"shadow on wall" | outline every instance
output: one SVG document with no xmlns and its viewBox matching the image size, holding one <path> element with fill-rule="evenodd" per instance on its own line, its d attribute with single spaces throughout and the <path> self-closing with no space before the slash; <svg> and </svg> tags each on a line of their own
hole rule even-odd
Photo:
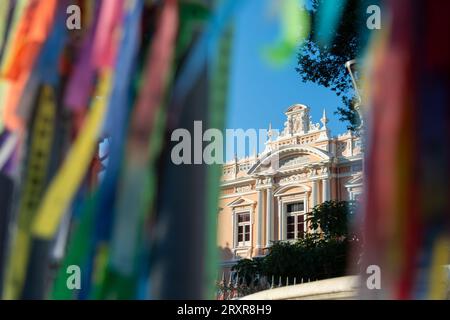
<svg viewBox="0 0 450 320">
<path fill-rule="evenodd" d="M 218 246 L 219 256 L 219 261 L 218 276 L 218 280 L 221 280 L 224 275 L 227 279 L 228 278 L 230 274 L 231 268 L 233 264 L 234 263 L 230 262 L 235 260 L 235 256 L 231 249 L 231 248 L 227 242 L 225 247 Z"/>
<path fill-rule="evenodd" d="M 218 247 L 219 253 L 219 260 L 221 264 L 224 262 L 232 260 L 234 260 L 234 255 L 228 242 L 226 243 L 226 247 Z"/>
</svg>

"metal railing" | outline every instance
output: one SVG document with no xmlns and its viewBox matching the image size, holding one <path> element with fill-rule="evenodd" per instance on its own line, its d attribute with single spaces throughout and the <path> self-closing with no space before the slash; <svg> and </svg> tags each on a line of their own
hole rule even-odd
<svg viewBox="0 0 450 320">
<path fill-rule="evenodd" d="M 306 279 L 302 278 L 299 279 L 286 277 L 286 280 L 280 276 L 278 277 L 273 276 L 268 279 L 266 276 L 258 277 L 254 277 L 251 279 L 246 279 L 245 277 L 241 277 L 237 274 L 233 276 L 231 272 L 228 281 L 226 280 L 224 274 L 221 280 L 217 281 L 216 286 L 216 300 L 231 300 L 240 298 L 260 291 L 276 288 L 312 282 L 313 281 L 317 281 L 317 279 L 312 280 L 309 278 Z"/>
</svg>

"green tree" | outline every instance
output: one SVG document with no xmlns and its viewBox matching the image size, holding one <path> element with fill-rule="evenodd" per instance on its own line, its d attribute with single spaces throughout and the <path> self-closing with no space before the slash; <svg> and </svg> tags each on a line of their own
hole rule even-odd
<svg viewBox="0 0 450 320">
<path fill-rule="evenodd" d="M 317 25 L 318 13 L 325 1 L 330 0 L 311 0 L 311 7 L 307 8 L 310 14 L 312 27 L 309 36 L 304 42 L 301 47 L 298 56 L 298 66 L 296 69 L 300 76 L 303 82 L 312 82 L 330 89 L 336 93 L 336 95 L 341 97 L 343 103 L 343 107 L 339 107 L 336 113 L 340 116 L 340 120 L 347 122 L 348 129 L 355 130 L 359 124 L 359 118 L 358 114 L 354 108 L 354 91 L 351 78 L 345 67 L 345 63 L 360 56 L 368 38 L 368 31 L 365 25 L 367 1 L 355 0 L 339 1 L 331 0 L 338 6 L 344 6 L 342 17 L 333 32 L 334 35 L 332 44 L 327 44 L 321 43 L 318 31 L 315 27 Z"/>
<path fill-rule="evenodd" d="M 232 267 L 232 271 L 238 272 L 239 279 L 243 279 L 248 286 L 257 276 L 262 274 L 263 266 L 262 268 L 263 258 L 255 258 L 253 259 L 241 259 Z"/>
<path fill-rule="evenodd" d="M 334 239 L 353 238 L 353 234 L 349 234 L 352 217 L 353 217 L 356 211 L 356 201 L 326 201 L 313 208 L 311 216 L 308 220 L 310 221 L 310 230 L 316 230 L 320 228 L 322 237 L 327 240 Z"/>
<path fill-rule="evenodd" d="M 267 255 L 261 258 L 240 260 L 232 269 L 238 272 L 240 279 L 245 279 L 248 285 L 251 280 L 258 276 L 265 276 L 270 280 L 274 275 L 276 284 L 281 276 L 283 285 L 288 277 L 291 282 L 296 278 L 298 284 L 302 278 L 306 280 L 323 279 L 345 275 L 349 254 L 350 245 L 354 243 L 357 238 L 349 232 L 350 221 L 356 210 L 356 203 L 344 201 L 328 201 L 316 206 L 311 213 L 310 222 L 310 230 L 314 231 L 320 228 L 321 232 L 309 232 L 306 237 L 295 242 L 279 241 L 273 243 Z"/>
</svg>

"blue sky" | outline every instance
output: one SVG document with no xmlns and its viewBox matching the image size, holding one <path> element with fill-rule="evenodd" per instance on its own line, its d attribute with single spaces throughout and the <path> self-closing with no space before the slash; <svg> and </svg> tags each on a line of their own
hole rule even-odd
<svg viewBox="0 0 450 320">
<path fill-rule="evenodd" d="M 329 125 L 333 136 L 346 131 L 346 125 L 338 120 L 334 113 L 338 106 L 341 106 L 341 100 L 330 90 L 311 83 L 304 84 L 295 69 L 297 57 L 295 53 L 287 64 L 277 68 L 270 65 L 263 56 L 262 52 L 266 47 L 276 43 L 280 30 L 279 22 L 273 12 L 274 5 L 273 0 L 244 0 L 235 19 L 235 27 L 230 79 L 230 87 L 228 105 L 227 128 L 258 129 L 267 128 L 270 121 L 274 129 L 282 129 L 285 118 L 284 112 L 291 104 L 300 103 L 310 106 L 313 122 L 319 122 L 324 107 L 330 120 Z"/>
</svg>

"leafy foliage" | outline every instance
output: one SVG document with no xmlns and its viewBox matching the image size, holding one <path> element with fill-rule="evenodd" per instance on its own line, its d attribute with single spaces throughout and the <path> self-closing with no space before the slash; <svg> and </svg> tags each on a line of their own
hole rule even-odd
<svg viewBox="0 0 450 320">
<path fill-rule="evenodd" d="M 250 285 L 251 281 L 255 278 L 256 275 L 260 275 L 261 273 L 262 268 L 263 258 L 256 258 L 252 259 L 242 259 L 237 262 L 232 268 L 233 271 L 237 271 L 240 279 L 244 279 L 244 280 L 247 285 Z"/>
<path fill-rule="evenodd" d="M 326 241 L 315 236 L 311 236 L 293 243 L 287 242 L 277 242 L 273 244 L 268 255 L 264 259 L 262 266 L 262 274 L 270 278 L 272 275 L 281 276 L 283 282 L 288 276 L 290 279 L 297 278 L 298 282 L 302 279 L 323 279 L 340 276 L 345 274 L 348 244 L 348 240 L 340 240 L 334 239 Z"/>
<path fill-rule="evenodd" d="M 313 208 L 311 218 L 309 218 L 311 228 L 315 230 L 320 227 L 324 239 L 337 239 L 349 236 L 349 230 L 350 220 L 356 210 L 356 201 L 326 201 Z"/>
<path fill-rule="evenodd" d="M 281 277 L 283 284 L 288 276 L 291 281 L 296 278 L 298 283 L 302 279 L 325 279 L 344 275 L 349 256 L 349 249 L 351 244 L 359 240 L 353 235 L 349 234 L 349 226 L 350 217 L 354 214 L 356 206 L 354 202 L 338 201 L 328 201 L 315 207 L 311 213 L 310 226 L 311 232 L 320 228 L 321 232 L 308 233 L 306 237 L 295 242 L 274 242 L 266 256 L 261 258 L 240 260 L 232 269 L 238 272 L 240 278 L 244 278 L 248 285 L 256 276 L 267 276 L 270 280 L 272 276 Z"/>
<path fill-rule="evenodd" d="M 318 31 L 313 27 L 308 38 L 301 46 L 298 56 L 298 66 L 296 69 L 300 76 L 303 82 L 312 82 L 330 89 L 336 92 L 336 95 L 341 97 L 344 107 L 339 107 L 336 113 L 340 116 L 340 120 L 348 123 L 348 129 L 355 130 L 359 124 L 359 118 L 358 114 L 354 108 L 354 91 L 350 75 L 345 67 L 345 63 L 350 60 L 357 58 L 360 54 L 365 44 L 367 35 L 360 34 L 358 31 L 367 29 L 361 27 L 364 23 L 365 14 L 364 7 L 365 1 L 355 0 L 348 0 L 345 5 L 343 16 L 334 32 L 334 40 L 331 45 L 321 43 L 317 33 Z M 309 11 L 311 18 L 312 26 L 316 26 L 318 18 L 318 9 L 325 0 L 312 0 L 312 5 Z M 336 1 L 336 5 L 343 5 L 341 1 Z"/>
</svg>

